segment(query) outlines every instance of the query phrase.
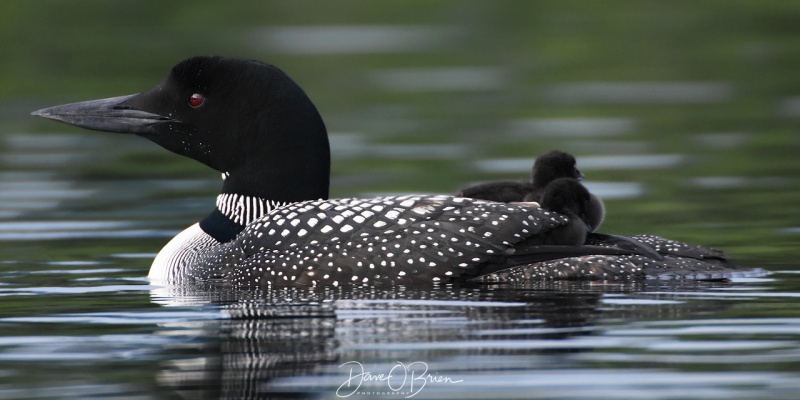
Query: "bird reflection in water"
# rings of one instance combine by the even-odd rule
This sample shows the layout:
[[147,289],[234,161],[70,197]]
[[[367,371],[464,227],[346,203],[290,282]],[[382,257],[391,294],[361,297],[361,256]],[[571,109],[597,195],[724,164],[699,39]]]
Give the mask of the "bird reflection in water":
[[[462,386],[453,382],[475,379],[477,373],[530,370],[533,375],[537,368],[552,368],[553,363],[569,366],[561,357],[590,350],[593,337],[598,334],[597,321],[618,318],[661,319],[703,311],[696,308],[725,308],[726,302],[702,302],[664,301],[645,306],[612,307],[602,304],[605,296],[623,293],[669,290],[693,291],[729,285],[725,282],[682,281],[609,283],[600,285],[590,282],[557,281],[509,285],[499,285],[440,286],[425,288],[398,287],[386,289],[361,286],[311,289],[295,288],[240,290],[214,285],[159,288],[152,292],[152,302],[173,307],[216,307],[220,313],[218,319],[177,321],[164,326],[163,335],[181,338],[165,350],[164,363],[158,382],[166,389],[188,399],[271,399],[316,397],[336,398],[337,389],[350,377],[344,363],[357,362],[373,374],[386,373],[399,364],[424,363],[433,376],[447,377],[450,381],[428,383],[420,393],[421,398],[426,390],[444,390],[454,395],[469,392],[476,382]],[[363,382],[359,392],[349,392],[354,398],[378,391],[391,392],[390,382],[376,380]],[[394,388],[411,392],[395,381]]]

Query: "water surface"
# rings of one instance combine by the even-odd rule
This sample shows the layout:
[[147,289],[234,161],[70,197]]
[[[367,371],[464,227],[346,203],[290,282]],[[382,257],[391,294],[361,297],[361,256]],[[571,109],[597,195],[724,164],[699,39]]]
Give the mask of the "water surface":
[[[792,2],[603,2],[518,2],[494,1],[314,2],[284,1],[205,4],[155,1],[105,2],[16,2],[4,8],[0,37],[5,45],[0,79],[0,399],[378,398],[567,399],[793,399],[800,390],[800,276],[797,272],[800,192],[798,153],[800,7]],[[179,59],[196,54],[221,54],[261,59],[279,65],[300,83],[319,108],[330,132],[333,156],[332,197],[403,193],[448,193],[475,181],[525,178],[536,155],[555,148],[576,154],[589,188],[606,199],[608,214],[603,231],[622,234],[651,233],[722,248],[740,263],[773,271],[769,276],[721,282],[532,282],[526,285],[238,291],[217,287],[159,288],[144,279],[153,257],[169,238],[210,212],[221,184],[218,174],[134,136],[84,131],[29,117],[29,111],[54,104],[135,93],[156,84]]]

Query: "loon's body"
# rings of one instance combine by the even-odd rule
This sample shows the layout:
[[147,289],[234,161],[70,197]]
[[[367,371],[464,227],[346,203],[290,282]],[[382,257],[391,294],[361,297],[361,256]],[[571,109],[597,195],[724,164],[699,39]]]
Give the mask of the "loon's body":
[[579,218],[524,204],[507,204],[459,197],[417,195],[376,198],[328,200],[330,154],[326,128],[316,108],[300,87],[278,68],[265,63],[218,57],[194,57],[177,64],[164,82],[141,94],[62,105],[38,111],[33,114],[93,130],[138,134],[171,151],[198,160],[222,173],[224,182],[215,208],[208,216],[173,238],[155,258],[149,276],[156,282],[168,284],[219,281],[235,285],[296,284],[300,285],[379,284],[407,284],[463,281],[496,274],[514,267],[531,267],[552,260],[592,256],[652,258],[652,254],[630,246],[601,243],[597,245],[574,245],[581,240],[559,228],[572,225]]
[[448,196],[407,195],[366,199],[313,200],[294,203],[278,209],[248,225],[243,232],[231,241],[207,251],[193,253],[172,276],[155,277],[170,282],[181,280],[221,280],[240,285],[270,283],[294,283],[304,285],[337,285],[345,283],[404,284],[463,281],[483,274],[482,270],[500,270],[516,264],[514,251],[517,247],[544,244],[547,232],[566,223],[566,217],[533,207],[495,203]]

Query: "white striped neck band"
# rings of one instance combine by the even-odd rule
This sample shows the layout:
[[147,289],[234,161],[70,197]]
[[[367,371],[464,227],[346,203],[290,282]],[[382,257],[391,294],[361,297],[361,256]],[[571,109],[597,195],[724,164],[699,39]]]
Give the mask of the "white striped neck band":
[[289,204],[291,202],[283,202],[271,200],[231,193],[224,193],[217,196],[216,206],[219,211],[229,219],[239,225],[245,226],[267,214],[276,208]]

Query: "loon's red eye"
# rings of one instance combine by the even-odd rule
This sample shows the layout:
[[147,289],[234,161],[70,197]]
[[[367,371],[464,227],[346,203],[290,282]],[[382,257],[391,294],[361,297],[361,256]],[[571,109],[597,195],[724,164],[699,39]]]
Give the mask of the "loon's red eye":
[[196,108],[200,107],[204,102],[205,101],[205,97],[201,94],[195,93],[190,96],[188,102],[191,107]]

